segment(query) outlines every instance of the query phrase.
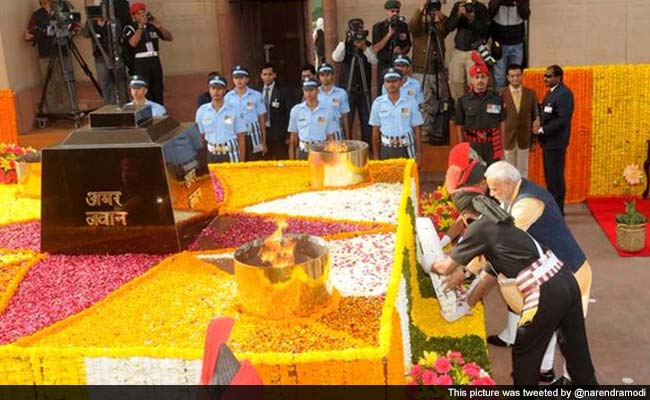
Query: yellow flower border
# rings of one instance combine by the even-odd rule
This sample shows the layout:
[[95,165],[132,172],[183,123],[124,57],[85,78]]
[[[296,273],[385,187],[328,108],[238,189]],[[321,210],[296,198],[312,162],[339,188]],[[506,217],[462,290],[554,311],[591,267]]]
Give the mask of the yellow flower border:
[[14,249],[0,249],[0,253],[4,254],[7,253],[25,253],[31,256],[27,258],[4,264],[3,266],[21,265],[21,266],[10,281],[5,290],[0,295],[0,314],[4,311],[9,304],[11,299],[25,276],[29,271],[37,262],[46,257],[46,255],[34,252],[34,251],[26,249],[12,250]]

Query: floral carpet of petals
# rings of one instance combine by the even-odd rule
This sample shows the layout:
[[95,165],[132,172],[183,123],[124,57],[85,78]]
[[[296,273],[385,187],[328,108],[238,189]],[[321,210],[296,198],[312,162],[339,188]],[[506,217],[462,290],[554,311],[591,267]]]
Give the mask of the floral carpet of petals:
[[[23,265],[23,269],[6,268],[0,285],[14,287],[3,312],[0,306],[0,342],[1,358],[9,363],[1,371],[22,371],[20,377],[6,382],[48,381],[63,383],[97,382],[83,357],[95,357],[121,361],[152,358],[134,370],[136,375],[148,374],[147,365],[174,365],[165,382],[193,381],[182,361],[201,359],[207,323],[216,317],[227,316],[237,320],[228,342],[239,358],[253,362],[266,383],[310,382],[403,383],[405,361],[412,359],[408,335],[408,315],[406,297],[398,299],[404,252],[414,253],[414,242],[407,213],[407,199],[417,199],[412,161],[370,162],[370,182],[344,189],[332,188],[315,191],[309,186],[309,168],[305,162],[266,162],[210,166],[213,188],[221,219],[204,230],[188,251],[167,257],[143,255],[99,256],[71,256],[39,254],[38,202],[15,199],[15,191],[0,187],[0,194],[9,200],[11,210],[23,210],[0,221],[0,247],[5,247],[6,265]],[[231,254],[234,248],[252,239],[272,233],[277,219],[286,219],[289,231],[323,236],[329,243],[331,257],[330,282],[342,297],[335,296],[336,311],[327,309],[308,318],[260,323],[260,319],[240,312],[235,278],[212,264],[214,256]],[[23,262],[20,253],[29,251],[40,258]],[[37,360],[24,356],[33,352],[45,354]],[[96,374],[118,375],[100,368]]]
[[30,250],[24,250],[0,249],[0,314],[5,309],[20,283],[25,275],[29,270],[42,256],[39,254]]
[[291,321],[267,321],[260,326],[259,320],[237,312],[236,285],[234,277],[205,262],[201,262],[187,252],[167,259],[146,274],[111,295],[91,309],[29,337],[19,340],[16,344],[23,345],[91,348],[96,347],[132,349],[141,348],[179,349],[188,351],[188,355],[200,357],[205,337],[205,330],[196,327],[208,325],[209,321],[218,316],[234,316],[237,320],[229,341],[234,351],[257,352],[303,352],[313,350],[335,350],[376,344],[379,327],[379,317],[383,303],[382,298],[341,298],[339,312],[328,313],[316,320],[302,319]]
[[332,259],[332,267],[330,273],[330,281],[338,289],[342,296],[380,296],[386,293],[393,264],[395,241],[393,233],[381,233],[373,235],[364,235],[343,240],[337,240],[329,241],[330,252]]
[[[304,163],[286,162],[268,162],[248,163],[240,165],[234,164],[220,164],[211,166],[211,172],[217,177],[212,181],[217,188],[221,185],[225,199],[223,206],[228,209],[238,209],[268,199],[268,194],[273,193],[272,198],[278,198],[308,190],[310,189],[309,180],[309,169]],[[237,196],[230,196],[230,193],[237,193]],[[219,191],[216,196],[220,196]]]
[[40,251],[40,221],[28,221],[8,224],[0,227],[0,246],[4,248],[13,249],[29,249],[35,251]]
[[[247,242],[257,238],[271,235],[277,228],[276,217],[238,213],[225,215],[222,217],[230,217],[233,222],[223,229],[217,229],[207,226],[189,247],[190,250],[198,250],[202,242],[209,241],[214,248],[228,248],[237,247]],[[301,219],[288,217],[286,221],[288,225],[284,232],[289,233],[301,233],[319,236],[325,236],[351,232],[360,232],[382,228],[382,224],[368,224],[328,221],[316,219]]]
[[[32,220],[40,218],[40,200],[16,197],[16,185],[0,185],[0,204],[2,207],[2,212],[0,212],[0,225],[4,225],[10,223]],[[1,241],[0,243],[0,247],[5,247]]]
[[334,219],[344,219],[354,221],[368,221],[388,223],[397,223],[397,213],[403,187],[402,183],[376,183],[371,185],[351,190],[336,190],[318,191],[302,193],[248,207],[243,210],[250,213],[262,214],[269,213],[282,213],[294,216],[303,216],[322,217]]
[[146,271],[161,260],[162,256],[151,255],[126,254],[115,256],[77,256],[51,255],[35,264],[23,279],[0,318],[0,343],[5,344],[43,328],[74,314],[86,309],[125,283]]

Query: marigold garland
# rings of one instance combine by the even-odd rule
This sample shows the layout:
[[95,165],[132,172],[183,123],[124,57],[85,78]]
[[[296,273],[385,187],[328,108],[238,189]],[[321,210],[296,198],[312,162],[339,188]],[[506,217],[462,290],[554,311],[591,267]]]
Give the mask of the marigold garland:
[[[628,165],[634,163],[642,165],[646,158],[647,145],[645,141],[650,140],[650,65],[617,65],[613,66],[592,66],[594,72],[593,141],[591,171],[591,196],[625,195],[625,187],[613,184],[619,177],[620,172]],[[643,188],[639,188],[635,194],[639,194]]]
[[17,115],[16,111],[15,96],[13,91],[9,89],[0,90],[0,110],[3,110],[0,114],[0,142],[17,143],[18,141]]

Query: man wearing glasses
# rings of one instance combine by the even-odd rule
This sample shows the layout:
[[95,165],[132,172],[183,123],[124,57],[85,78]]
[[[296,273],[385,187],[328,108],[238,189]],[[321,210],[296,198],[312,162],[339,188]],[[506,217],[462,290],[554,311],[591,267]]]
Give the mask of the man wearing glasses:
[[549,90],[541,105],[541,128],[536,132],[539,136],[543,152],[544,173],[548,191],[552,194],[564,216],[564,203],[566,190],[564,174],[566,150],[569,143],[571,128],[571,122],[574,109],[574,100],[572,91],[563,83],[563,69],[557,65],[552,65],[546,69],[543,79],[545,85]]

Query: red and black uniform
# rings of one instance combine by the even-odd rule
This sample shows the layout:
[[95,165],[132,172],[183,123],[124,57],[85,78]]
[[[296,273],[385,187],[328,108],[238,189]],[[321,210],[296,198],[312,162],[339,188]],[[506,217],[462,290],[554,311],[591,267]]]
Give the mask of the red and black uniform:
[[[133,68],[132,75],[137,75],[145,79],[149,84],[149,88],[147,98],[159,104],[164,105],[163,92],[164,88],[163,83],[163,71],[159,56],[159,40],[162,36],[162,32],[148,22],[145,26],[141,39],[135,48],[133,48]],[[127,41],[135,34],[138,28],[138,24],[132,24],[124,27],[124,35]]]
[[503,158],[504,152],[501,134],[500,125],[506,118],[505,104],[501,95],[489,89],[483,93],[477,93],[472,90],[458,100],[458,104],[456,110],[456,124],[464,127],[464,141],[476,144],[472,146],[476,150],[483,160],[490,164]]

